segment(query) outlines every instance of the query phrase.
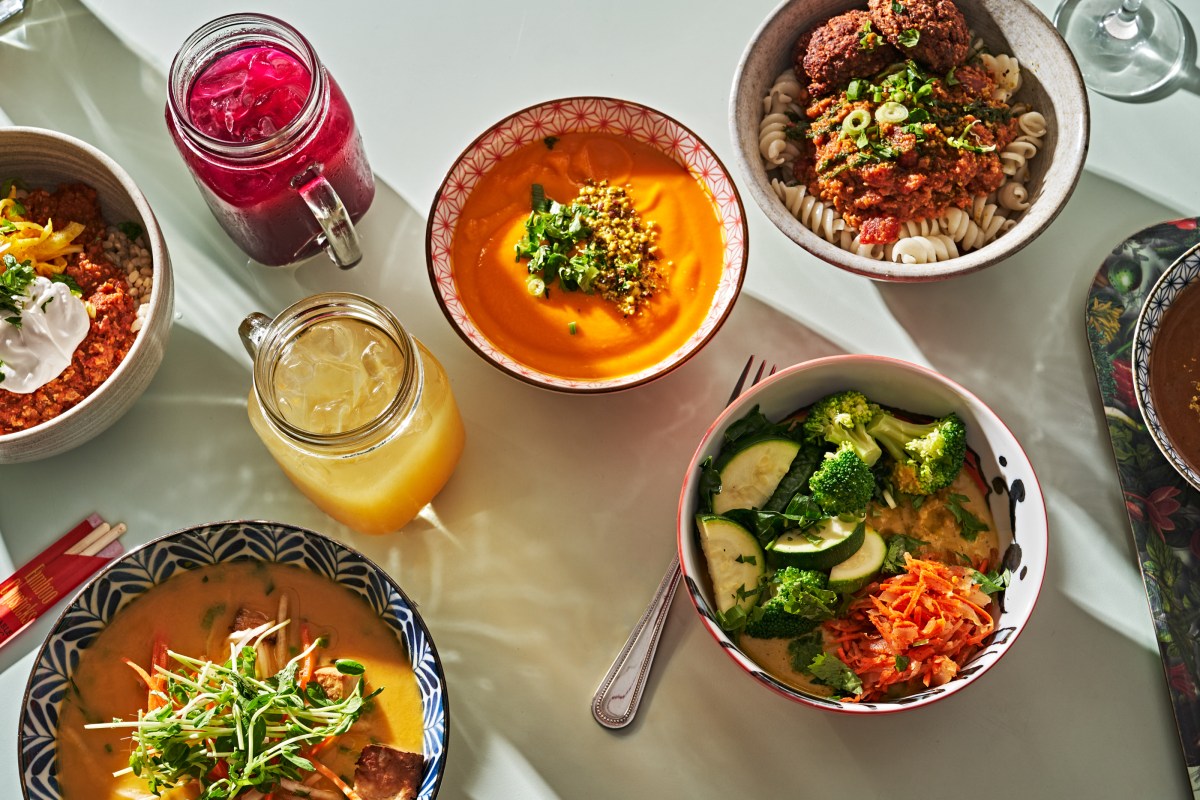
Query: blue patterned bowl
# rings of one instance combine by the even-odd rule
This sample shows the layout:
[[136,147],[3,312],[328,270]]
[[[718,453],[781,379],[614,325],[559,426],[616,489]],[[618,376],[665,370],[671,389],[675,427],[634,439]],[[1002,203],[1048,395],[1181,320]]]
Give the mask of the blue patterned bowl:
[[[1161,275],[1146,297],[1135,327],[1132,362],[1136,400],[1155,443],[1173,468],[1195,488],[1200,490],[1200,475],[1182,456],[1164,430],[1150,387],[1150,364],[1153,347],[1165,314],[1183,290],[1200,278],[1200,245],[1182,256]],[[1193,453],[1193,460],[1200,455]]]
[[24,697],[19,736],[19,759],[25,800],[60,800],[57,778],[57,735],[59,708],[81,654],[121,609],[151,588],[179,573],[218,563],[245,560],[285,563],[321,575],[361,595],[403,642],[412,661],[421,695],[424,725],[423,750],[425,768],[418,800],[430,800],[437,795],[444,772],[448,740],[448,712],[444,673],[431,637],[410,599],[384,571],[360,553],[313,531],[281,523],[240,521],[209,524],[181,530],[144,545],[113,562],[83,588],[60,617],[38,654]]

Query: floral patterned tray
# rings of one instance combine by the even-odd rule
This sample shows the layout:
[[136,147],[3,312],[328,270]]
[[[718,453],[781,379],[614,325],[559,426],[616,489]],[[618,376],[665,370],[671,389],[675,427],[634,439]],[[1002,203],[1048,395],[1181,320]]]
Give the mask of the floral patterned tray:
[[1200,217],[1164,223],[1142,230],[1116,247],[1103,263],[1089,291],[1085,313],[1086,330],[1122,489],[1193,791],[1200,799],[1200,635],[1200,494],[1178,475],[1155,445],[1136,403],[1131,365],[1134,329],[1144,299],[1164,270],[1200,243]]

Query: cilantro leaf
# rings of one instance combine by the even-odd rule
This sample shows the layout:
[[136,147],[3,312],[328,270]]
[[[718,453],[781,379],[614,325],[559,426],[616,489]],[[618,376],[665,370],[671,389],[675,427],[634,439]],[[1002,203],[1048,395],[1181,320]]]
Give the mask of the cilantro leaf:
[[980,587],[983,592],[990,595],[1003,591],[1011,582],[1012,575],[1010,570],[1006,569],[1001,572],[997,571],[992,571],[986,574],[975,570],[972,576],[973,580]]
[[918,44],[920,37],[920,30],[916,29],[906,29],[897,34],[897,43],[906,48],[910,48],[914,47]]
[[960,527],[960,536],[970,542],[974,542],[980,532],[984,532],[990,530],[989,526],[968,510],[961,505],[969,499],[964,495],[951,493],[946,496],[946,507],[955,518]]
[[788,642],[788,651],[792,669],[800,673],[811,674],[809,670],[813,660],[824,652],[822,635],[819,629]]
[[814,678],[847,694],[859,694],[862,690],[862,683],[860,678],[843,662],[835,656],[826,653],[822,653],[813,659],[809,669]]
[[881,570],[887,574],[901,574],[907,571],[904,557],[906,553],[917,556],[921,548],[929,542],[898,533],[888,539],[886,554]]

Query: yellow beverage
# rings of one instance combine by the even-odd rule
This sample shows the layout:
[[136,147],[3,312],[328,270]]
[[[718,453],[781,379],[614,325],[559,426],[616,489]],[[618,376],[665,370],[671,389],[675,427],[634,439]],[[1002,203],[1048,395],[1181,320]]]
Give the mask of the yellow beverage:
[[303,329],[280,347],[260,349],[259,358],[269,350],[273,366],[261,372],[256,362],[256,385],[248,403],[251,423],[285,473],[300,490],[330,516],[363,533],[386,533],[403,527],[441,490],[454,470],[464,446],[465,432],[446,374],[437,359],[417,341],[356,317],[326,316]]

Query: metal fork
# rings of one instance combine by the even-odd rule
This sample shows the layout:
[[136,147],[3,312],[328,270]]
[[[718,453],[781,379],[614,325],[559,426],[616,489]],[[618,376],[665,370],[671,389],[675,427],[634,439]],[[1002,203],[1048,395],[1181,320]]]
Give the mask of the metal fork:
[[[636,714],[650,671],[657,648],[681,574],[680,562],[676,553],[672,560],[650,603],[636,624],[625,644],[599,685],[592,702],[592,713],[599,724],[610,729],[622,728],[629,724]],[[726,404],[730,404],[745,391],[776,371],[774,364],[768,371],[766,362],[760,361],[752,379],[746,384],[754,366],[755,358],[752,354],[748,359]]]

